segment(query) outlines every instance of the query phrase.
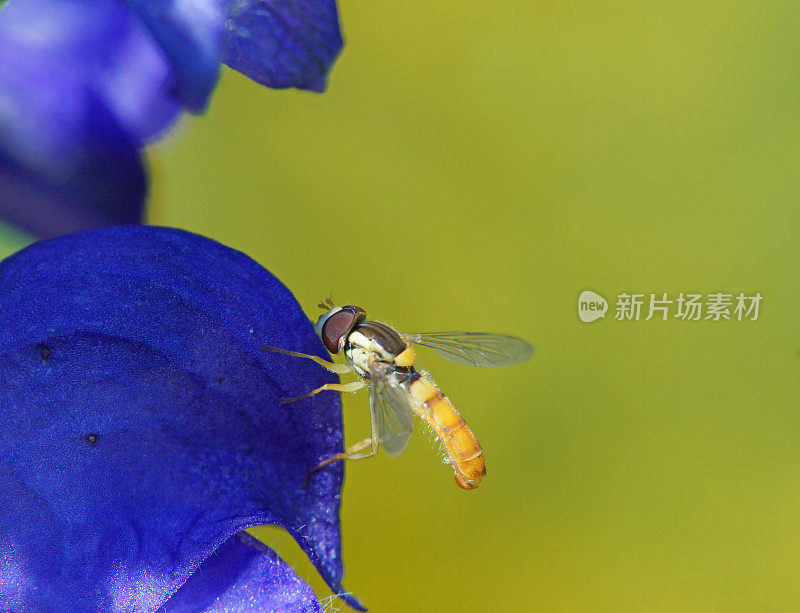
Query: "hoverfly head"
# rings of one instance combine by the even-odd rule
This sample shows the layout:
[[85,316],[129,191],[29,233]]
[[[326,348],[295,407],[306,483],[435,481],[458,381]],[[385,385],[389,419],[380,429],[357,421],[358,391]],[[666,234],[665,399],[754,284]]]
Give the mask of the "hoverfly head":
[[341,351],[350,332],[359,324],[366,320],[366,312],[362,308],[350,305],[342,307],[335,307],[331,302],[328,310],[320,316],[315,326],[315,331],[329,352],[335,354]]

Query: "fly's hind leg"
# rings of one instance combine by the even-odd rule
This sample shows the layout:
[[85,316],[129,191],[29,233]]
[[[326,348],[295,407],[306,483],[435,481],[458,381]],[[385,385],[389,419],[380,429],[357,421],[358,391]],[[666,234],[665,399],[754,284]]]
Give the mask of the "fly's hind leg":
[[[346,449],[343,453],[339,453],[321,462],[307,473],[304,483],[304,487],[307,486],[309,479],[313,473],[326,466],[337,461],[344,460],[353,460],[364,459],[377,455],[380,438],[377,415],[377,408],[374,403],[373,394],[370,395],[371,436]],[[368,446],[371,448],[369,452],[362,452],[360,451]]]
[[287,355],[309,359],[315,362],[330,371],[339,374],[345,374],[353,371],[353,369],[348,365],[331,362],[325,360],[317,356],[271,347],[265,345],[261,347],[263,351],[270,351]]
[[[371,437],[365,439],[346,449],[344,453],[339,453],[321,462],[307,473],[304,482],[304,487],[306,487],[312,474],[328,465],[341,460],[354,460],[367,458],[376,455],[378,450],[378,446],[377,439]],[[372,449],[368,452],[358,453],[369,445]]]
[[354,381],[356,382],[333,384],[326,384],[306,394],[293,398],[283,399],[281,404],[286,404],[300,400],[314,395],[323,391],[334,391],[342,393],[351,392],[355,392],[367,385],[362,381]]

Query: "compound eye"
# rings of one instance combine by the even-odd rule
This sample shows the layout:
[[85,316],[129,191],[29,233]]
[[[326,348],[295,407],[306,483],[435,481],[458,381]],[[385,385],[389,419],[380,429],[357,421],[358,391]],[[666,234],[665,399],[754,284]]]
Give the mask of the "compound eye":
[[320,336],[323,343],[330,353],[335,354],[339,352],[340,342],[341,338],[350,332],[359,317],[359,314],[347,309],[342,309],[328,317],[322,326]]

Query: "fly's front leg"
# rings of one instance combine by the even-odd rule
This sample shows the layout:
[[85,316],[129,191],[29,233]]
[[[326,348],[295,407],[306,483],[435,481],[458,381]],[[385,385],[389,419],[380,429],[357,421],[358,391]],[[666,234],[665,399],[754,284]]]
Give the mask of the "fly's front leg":
[[271,347],[265,345],[261,347],[263,351],[270,351],[287,355],[309,359],[315,362],[330,371],[339,374],[345,374],[353,371],[353,369],[348,365],[331,362],[322,359],[317,356]]
[[323,391],[334,391],[343,393],[348,392],[355,392],[367,385],[362,381],[354,381],[356,382],[333,384],[326,384],[308,393],[295,398],[283,399],[281,404],[286,404],[300,400],[314,395]]
[[[339,453],[321,462],[307,473],[304,482],[304,487],[306,487],[309,479],[313,473],[330,464],[342,460],[354,460],[367,458],[376,455],[378,450],[377,438],[370,437],[365,439],[346,449],[344,453]],[[358,453],[367,446],[371,446],[371,451],[362,453]]]

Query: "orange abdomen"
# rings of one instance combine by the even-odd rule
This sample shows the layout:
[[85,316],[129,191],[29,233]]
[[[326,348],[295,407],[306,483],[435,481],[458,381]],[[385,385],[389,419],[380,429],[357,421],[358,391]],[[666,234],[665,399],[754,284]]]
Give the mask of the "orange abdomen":
[[454,470],[457,485],[465,489],[476,489],[486,472],[481,447],[470,429],[450,402],[432,382],[423,376],[411,385],[409,391],[414,400],[415,409],[420,417],[428,424],[442,443],[448,456],[448,460]]

